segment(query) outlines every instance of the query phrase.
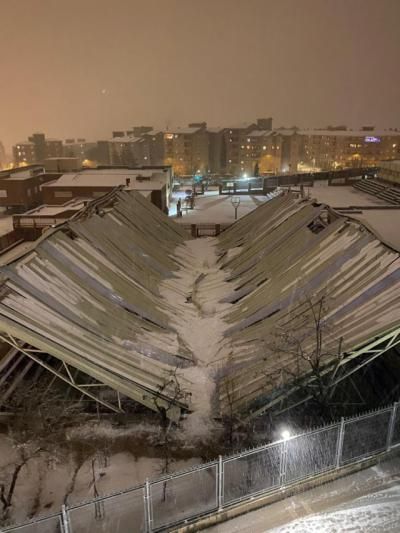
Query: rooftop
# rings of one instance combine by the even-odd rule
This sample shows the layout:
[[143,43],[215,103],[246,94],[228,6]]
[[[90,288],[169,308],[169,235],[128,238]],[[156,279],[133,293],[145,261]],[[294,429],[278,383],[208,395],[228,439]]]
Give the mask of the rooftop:
[[391,136],[400,137],[400,131],[386,130],[373,130],[369,131],[361,130],[311,130],[299,129],[296,134],[303,135],[323,136],[342,137],[378,137]]
[[[329,297],[328,317],[331,330],[322,366],[324,372],[337,370],[337,339],[342,338],[341,368],[343,372],[378,341],[400,328],[400,258],[398,253],[381,242],[374,233],[359,222],[337,214],[325,206],[287,194],[266,201],[225,230],[215,239],[192,239],[180,226],[135,192],[114,192],[115,202],[109,210],[93,210],[90,205],[71,221],[50,230],[30,249],[1,269],[0,328],[5,339],[18,339],[47,354],[57,369],[64,362],[64,378],[79,372],[79,383],[85,383],[86,376],[154,410],[165,407],[170,418],[177,420],[181,410],[193,411],[193,424],[206,424],[213,416],[210,398],[215,395],[219,413],[234,413],[256,416],[278,402],[290,402],[299,380],[309,380],[309,364],[290,350],[281,353],[275,348],[277,330],[301,331],[308,319],[305,298],[327,293]],[[315,334],[307,339],[307,350],[315,349]]]
[[[166,183],[165,173],[161,172],[156,172],[150,169],[135,169],[115,168],[113,169],[90,169],[77,172],[65,173],[57,180],[43,185],[43,187],[116,187],[120,185],[126,185],[126,179],[130,177],[130,183],[127,189],[142,190],[150,190],[161,189]],[[139,178],[142,177],[151,179],[141,181]]]

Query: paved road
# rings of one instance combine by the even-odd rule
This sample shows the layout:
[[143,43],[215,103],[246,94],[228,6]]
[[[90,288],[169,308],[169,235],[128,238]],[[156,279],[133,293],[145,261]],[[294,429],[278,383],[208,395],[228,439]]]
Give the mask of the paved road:
[[[357,528],[356,518],[352,517],[354,529],[346,529],[336,522],[333,529],[328,528],[329,516],[315,517],[309,520],[297,522],[298,519],[330,510],[337,507],[348,508],[352,501],[363,496],[372,495],[376,502],[379,491],[392,490],[397,487],[400,497],[400,459],[393,459],[357,473],[313,489],[304,493],[291,497],[211,528],[204,530],[210,533],[263,533],[287,525],[287,527],[282,528],[282,533],[291,532],[296,533],[302,531],[323,533],[343,531],[389,531],[388,527],[382,526],[383,529]],[[400,509],[398,503],[395,505],[399,508],[398,519],[400,521]],[[400,524],[397,530],[400,531]]]

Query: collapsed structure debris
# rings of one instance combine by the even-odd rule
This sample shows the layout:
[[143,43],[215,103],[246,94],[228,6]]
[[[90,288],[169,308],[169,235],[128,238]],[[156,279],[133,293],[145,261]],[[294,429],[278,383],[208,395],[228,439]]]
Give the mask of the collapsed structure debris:
[[[185,311],[179,308],[181,299],[189,305],[198,305],[195,285],[182,296],[178,284],[171,283],[168,299],[160,289],[166,280],[178,279],[193,264],[185,259],[185,243],[191,238],[182,228],[136,192],[116,190],[88,206],[71,220],[47,231],[30,249],[1,269],[0,316],[0,339],[12,348],[0,356],[0,379],[8,383],[5,396],[10,395],[35,365],[51,373],[79,393],[115,411],[122,411],[125,397],[177,421],[183,412],[191,412],[194,404],[188,369],[197,366],[198,360],[182,332],[185,327]],[[234,224],[213,240],[217,261],[207,274],[211,288],[224,283],[217,295],[223,306],[208,311],[208,320],[214,311],[222,331],[214,351],[216,363],[210,362],[210,377],[216,381],[216,409],[219,414],[233,412],[251,418],[272,409],[288,408],[308,400],[307,395],[299,396],[300,383],[315,379],[306,360],[300,361],[295,353],[276,351],[274,341],[277,329],[300,330],[305,326],[305,298],[327,296],[330,302],[325,319],[329,322],[331,344],[341,339],[339,354],[326,347],[320,371],[331,388],[400,342],[400,254],[385,244],[362,224],[340,215],[326,206],[288,194],[270,200]],[[204,349],[212,341],[204,330]],[[310,351],[316,340],[307,340]]]

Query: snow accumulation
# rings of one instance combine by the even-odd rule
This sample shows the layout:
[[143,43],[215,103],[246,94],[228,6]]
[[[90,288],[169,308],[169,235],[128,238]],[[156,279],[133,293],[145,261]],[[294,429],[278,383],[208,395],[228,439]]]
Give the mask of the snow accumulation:
[[[234,222],[235,211],[231,201],[231,196],[227,195],[223,196],[219,196],[217,191],[210,191],[203,196],[197,196],[195,200],[195,206],[193,210],[183,208],[183,216],[180,218],[173,218],[176,222],[185,224],[198,223],[211,223],[230,224]],[[241,218],[269,199],[269,196],[263,196],[245,195],[235,194],[241,198],[237,213],[239,219]],[[170,216],[176,213],[175,205],[171,205]],[[181,199],[183,202],[184,195],[180,194]]]
[[167,301],[174,311],[173,323],[180,336],[193,354],[195,365],[180,372],[192,384],[191,391],[191,401],[193,413],[189,415],[184,425],[184,429],[191,438],[207,436],[213,424],[213,399],[215,391],[215,377],[218,369],[223,333],[227,327],[223,317],[224,313],[231,306],[220,301],[231,291],[231,287],[225,280],[226,274],[217,267],[216,238],[205,238],[187,241],[175,250],[175,256],[181,261],[183,266],[175,278],[164,281],[160,289],[160,293]]
[[396,532],[400,531],[400,483],[394,486],[359,498],[343,505],[337,507],[328,512],[312,515],[292,522],[282,527],[266,530],[272,533],[335,533],[344,532],[361,533]]

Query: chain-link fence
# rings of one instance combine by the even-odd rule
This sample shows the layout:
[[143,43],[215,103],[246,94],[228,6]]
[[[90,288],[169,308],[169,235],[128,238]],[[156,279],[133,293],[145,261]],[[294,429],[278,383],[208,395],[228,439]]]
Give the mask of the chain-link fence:
[[400,445],[400,410],[397,403],[390,407],[341,421],[337,423],[274,443],[228,457],[153,481],[118,494],[102,497],[77,506],[63,507],[60,514],[38,520],[27,524],[4,529],[3,532],[28,533],[146,533],[161,531],[244,500],[341,467],[362,460]]
[[38,519],[29,523],[4,529],[0,529],[0,533],[4,531],[5,532],[22,533],[67,533],[67,531],[64,527],[64,521],[61,513],[56,515],[46,517]]

